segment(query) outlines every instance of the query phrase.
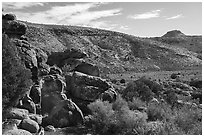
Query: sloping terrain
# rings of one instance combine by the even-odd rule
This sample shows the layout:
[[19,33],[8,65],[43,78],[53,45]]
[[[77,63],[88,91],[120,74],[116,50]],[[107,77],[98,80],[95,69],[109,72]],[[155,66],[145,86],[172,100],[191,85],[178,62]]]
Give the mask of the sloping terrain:
[[[151,38],[141,38],[121,33],[110,31],[91,28],[72,26],[50,25],[34,24],[26,22],[28,29],[26,35],[29,39],[29,41],[32,45],[37,47],[41,49],[48,54],[48,56],[55,52],[62,52],[68,49],[72,48],[76,48],[81,50],[87,54],[89,58],[84,59],[88,62],[95,64],[99,67],[101,72],[112,73],[121,73],[127,71],[136,71],[136,72],[156,70],[178,70],[201,66],[201,36],[197,37],[193,36],[186,39],[181,38],[177,38],[177,43],[173,42],[166,42],[169,37]],[[192,44],[197,47],[199,48],[194,48]]]

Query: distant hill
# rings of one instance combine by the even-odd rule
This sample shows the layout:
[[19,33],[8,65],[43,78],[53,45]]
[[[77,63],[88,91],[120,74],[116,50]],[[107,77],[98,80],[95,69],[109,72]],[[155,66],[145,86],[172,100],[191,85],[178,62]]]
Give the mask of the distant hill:
[[164,35],[161,37],[169,37],[180,38],[185,37],[185,34],[178,30],[171,30],[173,31],[169,31]]
[[95,64],[100,68],[101,72],[112,73],[116,73],[128,71],[134,71],[139,72],[144,71],[167,70],[177,70],[200,66],[202,61],[199,57],[201,53],[202,37],[200,36],[188,36],[184,39],[180,39],[180,37],[185,35],[179,31],[174,31],[168,32],[164,36],[155,38],[142,38],[117,32],[105,30],[86,27],[71,26],[57,25],[47,25],[39,24],[27,23],[28,29],[26,35],[29,39],[29,42],[33,45],[41,49],[49,55],[50,55],[54,52],[61,52],[67,49],[76,48],[81,50],[88,54],[89,58],[85,61]]
[[108,73],[121,73],[129,71],[140,72],[148,71],[171,70],[179,70],[193,68],[202,66],[202,36],[187,36],[181,32],[177,30],[172,31],[168,32],[161,37],[145,38],[138,37],[122,33],[94,28],[86,27],[71,26],[59,25],[52,25],[36,24],[27,22],[19,21],[26,24],[27,26],[25,37],[27,37],[30,44],[37,49],[43,52],[42,54],[46,54],[50,61],[52,54],[57,52],[62,53],[67,50],[72,48],[79,49],[88,55],[85,61],[94,64],[98,66],[101,72]]

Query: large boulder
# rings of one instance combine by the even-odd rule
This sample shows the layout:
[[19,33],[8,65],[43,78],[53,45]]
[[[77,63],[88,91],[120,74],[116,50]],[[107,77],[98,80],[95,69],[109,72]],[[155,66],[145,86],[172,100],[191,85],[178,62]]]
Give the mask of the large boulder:
[[93,76],[99,76],[100,72],[99,74],[99,68],[95,65],[89,63],[85,63],[85,62],[81,64],[80,64],[77,66],[76,66],[74,70],[80,72]]
[[86,53],[78,49],[77,49],[71,48],[73,49],[68,49],[63,52],[59,52],[53,53],[48,57],[48,59],[47,63],[52,66],[52,65],[56,65],[60,67],[62,67],[64,65],[64,61],[70,58],[79,59],[86,57],[87,55]]
[[29,119],[25,119],[21,121],[23,122],[20,123],[20,128],[28,131],[32,133],[37,133],[39,131],[39,127],[38,123],[33,120]]
[[40,126],[42,123],[42,117],[43,119],[42,115],[36,114],[29,114],[29,118],[33,120],[39,124]]
[[4,132],[3,131],[3,135],[32,135],[30,132],[22,129],[11,129],[13,130],[8,130]]
[[36,51],[32,46],[31,44],[24,40],[18,40],[20,39],[16,40],[15,39],[15,43],[18,48],[19,48],[19,52],[21,56],[25,63],[26,67],[30,69],[34,67],[38,67],[38,63],[36,55],[37,55],[36,52]]
[[42,95],[41,111],[43,115],[47,114],[49,115],[54,107],[60,102],[63,100],[64,100],[64,98],[61,93],[56,91],[57,92],[51,92],[48,94]]
[[63,75],[62,74],[62,70],[58,67],[54,65],[55,66],[51,66],[50,69],[49,75],[50,73],[50,75],[55,74]]
[[60,92],[64,92],[64,88],[66,87],[66,83],[64,82],[64,78],[61,76],[57,74],[53,75],[48,75],[43,77],[41,81],[42,85],[42,90],[41,88],[42,96],[46,95],[44,94],[49,94],[51,92],[56,92],[56,91]]
[[8,20],[10,21],[4,20],[2,23],[2,28],[5,33],[9,35],[20,35],[20,36],[25,34],[27,29],[27,25],[19,21],[15,20]]
[[8,20],[12,20],[10,21],[15,20],[17,19],[17,18],[15,14],[8,13],[10,14],[3,15],[2,19]]
[[20,100],[18,106],[20,108],[26,109],[31,113],[37,114],[36,113],[36,108],[35,104],[29,96],[28,94],[24,94],[26,95],[21,99]]
[[[17,124],[16,123],[17,123],[17,121],[21,121],[21,120],[17,120],[16,118],[15,120],[12,119],[10,119],[4,122],[3,122],[3,124],[2,124],[2,132],[8,131],[7,130],[14,130],[17,129]],[[15,120],[17,120],[16,122]]]
[[38,84],[34,84],[31,88],[29,95],[35,104],[40,104],[41,102],[41,86]]
[[112,87],[111,84],[106,81],[106,80],[99,77],[92,76],[82,73],[78,72],[74,72],[74,73],[67,75],[65,77],[67,85],[67,90],[70,91],[72,96],[78,98],[83,99],[81,100],[95,101],[98,97],[99,99],[100,94],[104,93],[107,90]]
[[16,108],[12,108],[10,109],[9,109],[6,115],[6,118],[9,119],[18,119],[22,120],[29,117],[28,114],[29,114],[28,110],[24,109]]
[[44,118],[43,121],[43,125],[45,126],[49,125],[53,125],[55,127],[60,127],[60,128],[64,127],[71,126],[79,124],[82,124],[84,122],[84,118],[83,114],[76,104],[70,100],[68,99],[64,100],[63,100],[58,103],[57,104],[48,115],[48,117]]
[[49,74],[50,70],[50,66],[44,63],[38,63],[38,68],[39,76],[45,76]]

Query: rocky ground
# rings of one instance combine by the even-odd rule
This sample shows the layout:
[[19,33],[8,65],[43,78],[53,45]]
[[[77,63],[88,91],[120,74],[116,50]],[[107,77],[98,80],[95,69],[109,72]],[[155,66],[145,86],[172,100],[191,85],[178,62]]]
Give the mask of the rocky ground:
[[[24,93],[17,94],[8,105],[4,107],[3,114],[2,133],[8,135],[25,135],[82,134],[160,134],[155,132],[153,127],[160,128],[164,128],[165,122],[149,112],[152,108],[149,104],[153,103],[159,106],[167,104],[172,112],[176,109],[183,106],[195,109],[200,115],[202,108],[202,80],[195,77],[187,80],[183,79],[185,74],[180,72],[168,72],[168,79],[163,79],[155,78],[155,75],[151,78],[134,75],[128,75],[132,79],[127,79],[126,74],[108,74],[100,70],[109,57],[94,59],[96,52],[97,55],[106,53],[111,44],[104,43],[98,43],[100,48],[95,51],[91,51],[98,48],[93,48],[97,38],[92,38],[100,32],[100,36],[107,32],[96,30],[94,31],[81,28],[70,34],[72,37],[67,35],[67,39],[73,39],[76,33],[82,34],[83,39],[88,41],[78,42],[76,47],[67,48],[62,44],[67,40],[59,42],[66,35],[60,36],[62,32],[55,28],[44,29],[39,25],[26,24],[16,20],[15,15],[9,15],[3,15],[3,47],[10,46],[16,49],[15,53],[25,68],[30,71],[31,75],[30,79],[32,80],[31,85]],[[186,64],[191,62],[192,66],[197,66],[201,65],[201,60],[195,57],[196,53],[185,50],[176,51],[176,49],[166,45],[165,50],[170,50],[167,55],[181,54],[185,56]],[[137,53],[140,62],[143,54],[144,58],[150,57],[151,62],[157,58],[152,53],[149,57],[151,48],[147,49],[145,54]],[[57,36],[51,41],[44,41],[43,37],[44,31],[53,38],[53,31]],[[115,63],[109,72],[115,69],[117,65],[125,65],[127,63],[120,63],[121,59],[115,58],[113,63]],[[141,124],[144,132],[137,131],[136,124],[139,119],[143,119]],[[86,49],[75,48],[81,44],[84,46],[92,39],[92,45]],[[114,40],[121,40],[128,41],[121,33],[113,36],[119,38]],[[202,115],[193,121],[202,125]],[[129,122],[125,122],[126,124],[121,126],[122,121],[129,121],[131,117],[134,124],[128,125]],[[141,39],[134,38],[133,45],[138,44]],[[188,134],[184,128],[177,126],[182,129],[182,134]],[[100,132],[96,132],[99,126],[103,125]],[[183,59],[176,56],[176,61],[180,60],[182,63]],[[134,99],[139,99],[141,103],[137,102],[134,104]],[[100,121],[101,115],[107,123]],[[158,48],[164,49],[163,45],[157,45]],[[154,70],[162,67],[156,67],[153,61]],[[66,28],[63,33],[70,33]],[[76,38],[73,43],[68,43],[71,45],[77,42]],[[160,43],[154,41],[152,45]],[[112,120],[119,123],[110,123]],[[118,126],[119,131],[113,128]],[[106,68],[111,64],[106,63]],[[199,130],[194,134],[200,134]],[[106,49],[104,52],[98,50]],[[131,45],[129,41],[127,47]],[[126,52],[122,52],[120,57]],[[132,63],[128,58],[128,63]],[[34,34],[39,36],[32,37]],[[115,41],[113,45],[119,41]],[[3,72],[7,68],[3,68]],[[128,114],[127,118],[124,114]],[[157,56],[158,51],[155,51]],[[137,62],[133,61],[133,64]]]

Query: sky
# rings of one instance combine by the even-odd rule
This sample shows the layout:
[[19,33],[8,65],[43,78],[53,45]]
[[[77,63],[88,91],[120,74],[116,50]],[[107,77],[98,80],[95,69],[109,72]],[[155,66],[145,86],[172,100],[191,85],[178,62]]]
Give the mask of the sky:
[[202,35],[202,2],[93,2],[29,2],[2,2],[3,14],[12,13],[16,14],[18,20],[21,20],[35,23],[52,24],[74,25],[79,26],[85,26],[104,29],[121,32],[137,36],[144,37],[155,37],[164,35],[168,31],[175,30],[179,30],[187,35]]

